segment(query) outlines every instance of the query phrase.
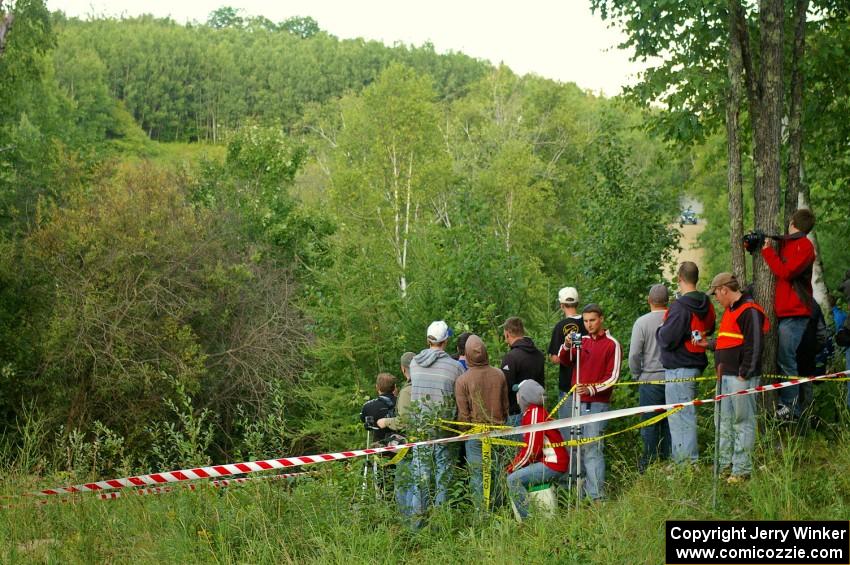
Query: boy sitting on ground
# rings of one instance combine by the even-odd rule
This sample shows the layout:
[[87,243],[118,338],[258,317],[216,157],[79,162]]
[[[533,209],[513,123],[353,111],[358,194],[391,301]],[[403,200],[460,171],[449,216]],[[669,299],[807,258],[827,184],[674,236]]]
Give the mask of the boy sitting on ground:
[[[508,467],[507,484],[512,501],[520,518],[525,519],[528,514],[528,494],[527,487],[554,481],[560,478],[569,468],[569,458],[566,448],[560,445],[563,441],[560,431],[555,429],[545,431],[525,433],[523,440],[526,444]],[[544,404],[544,388],[534,380],[526,379],[517,385],[517,398],[522,414],[521,426],[545,422],[548,417]]]

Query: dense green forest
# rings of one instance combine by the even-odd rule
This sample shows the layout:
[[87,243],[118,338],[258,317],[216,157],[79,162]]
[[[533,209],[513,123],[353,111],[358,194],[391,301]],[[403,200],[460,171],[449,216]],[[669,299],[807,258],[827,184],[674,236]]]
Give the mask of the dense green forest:
[[[181,425],[181,398],[189,395],[209,434],[203,453],[215,459],[236,453],[347,444],[357,426],[353,418],[377,371],[394,370],[401,351],[421,349],[425,325],[443,317],[456,329],[480,332],[498,353],[499,326],[510,314],[524,317],[542,347],[556,316],[555,291],[569,282],[609,309],[613,330],[624,336],[676,240],[668,227],[689,174],[688,156],[643,131],[641,111],[625,102],[592,96],[573,85],[515,73],[459,54],[436,54],[433,49],[340,40],[314,28],[297,32],[254,19],[185,26],[152,18],[81,21],[44,13],[29,33],[28,61],[16,61],[12,43],[2,64],[26,66],[12,107],[3,116],[4,257],[3,348],[5,422],[13,423],[24,408],[37,411],[69,432],[107,430],[126,440],[127,455],[144,459],[164,427]],[[273,428],[258,426],[258,417],[279,420]]]
[[[711,109],[659,107],[645,89],[610,98],[456,53],[437,53],[432,45],[413,46],[334,38],[309,17],[276,23],[223,7],[202,23],[183,24],[150,16],[82,20],[48,12],[41,0],[12,2],[13,26],[0,44],[0,420],[4,465],[21,480],[3,493],[50,478],[63,481],[358,446],[362,439],[357,414],[380,371],[398,372],[399,355],[424,348],[427,323],[443,318],[456,330],[481,334],[495,360],[505,351],[500,324],[518,314],[541,349],[558,318],[556,290],[568,284],[605,309],[607,325],[627,350],[631,323],[645,311],[648,287],[669,277],[681,196],[696,196],[705,206],[706,278],[730,267],[725,142]],[[850,264],[850,121],[850,78],[838,62],[850,58],[848,15],[837,8],[811,24],[807,62],[806,172],[827,283],[834,288]],[[611,442],[617,509],[651,500],[661,473],[628,490],[639,447],[634,433]],[[282,554],[229,545],[245,532],[230,529],[212,544],[232,560],[270,560]],[[358,488],[338,469],[332,480],[296,493],[299,501]],[[353,518],[318,506],[311,511],[334,537],[349,533],[340,523]],[[782,518],[792,507],[768,498],[777,485],[759,482],[753,500]],[[201,494],[194,529],[207,531],[217,498]],[[818,391],[819,409],[830,418],[840,417],[837,388]],[[328,538],[291,539],[289,560],[322,559],[322,554],[299,544]],[[616,517],[593,513],[574,523],[604,531],[618,527]],[[362,532],[360,552],[384,551],[380,531]],[[468,559],[493,556],[472,530]],[[709,477],[694,472],[671,496],[688,496],[687,484],[706,486]],[[277,504],[255,493],[235,515]],[[637,391],[621,388],[614,397],[616,407],[636,405]],[[509,536],[498,521],[482,527],[507,544]],[[532,525],[526,544],[542,543],[549,532]],[[367,507],[365,519],[387,522],[387,509]],[[87,554],[86,543],[69,542],[72,560]],[[570,549],[570,560],[584,556],[595,539]],[[778,463],[795,470],[802,457],[797,450]],[[466,518],[447,512],[443,524],[450,531]],[[449,559],[423,540],[426,559]],[[164,552],[174,560],[192,553],[188,546]],[[550,395],[556,394],[555,369],[549,368]],[[286,514],[284,523],[299,523],[306,515]],[[753,180],[753,167],[745,162],[746,187]],[[760,517],[755,505],[736,516]],[[98,547],[100,560],[116,555]],[[610,559],[627,558],[611,548]]]

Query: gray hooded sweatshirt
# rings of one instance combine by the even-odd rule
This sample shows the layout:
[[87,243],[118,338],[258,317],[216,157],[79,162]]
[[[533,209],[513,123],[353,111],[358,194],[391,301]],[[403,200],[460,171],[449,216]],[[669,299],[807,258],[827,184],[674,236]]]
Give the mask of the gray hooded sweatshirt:
[[443,350],[427,348],[416,355],[410,365],[411,391],[411,402],[419,407],[421,412],[431,412],[438,411],[442,416],[450,418],[454,417],[455,408],[454,389],[456,380],[464,371],[462,366]]

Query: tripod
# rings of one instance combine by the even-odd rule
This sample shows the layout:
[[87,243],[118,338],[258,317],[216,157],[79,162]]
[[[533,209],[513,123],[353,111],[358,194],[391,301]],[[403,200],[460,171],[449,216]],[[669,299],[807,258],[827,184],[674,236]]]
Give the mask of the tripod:
[[[570,434],[571,444],[576,443],[570,446],[570,464],[573,470],[570,473],[568,485],[572,489],[573,478],[575,478],[576,490],[577,495],[576,502],[577,507],[580,505],[582,497],[581,460],[581,446],[576,444],[580,442],[582,435],[582,429],[580,425],[575,425],[570,427]],[[577,390],[581,382],[580,377],[580,357],[581,343],[580,339],[575,341],[571,340],[571,347],[576,350],[576,358],[575,371],[576,377],[573,392],[571,412],[571,417],[575,418],[581,415],[580,399],[580,395]]]
[[[368,487],[369,477],[369,473],[370,467],[372,472],[372,480],[375,491],[375,497],[379,500],[381,496],[378,478],[378,473],[377,460],[373,457],[368,456],[364,458],[364,463],[362,480],[361,503],[365,498]],[[366,433],[366,449],[370,448],[372,445],[372,431],[367,428]]]

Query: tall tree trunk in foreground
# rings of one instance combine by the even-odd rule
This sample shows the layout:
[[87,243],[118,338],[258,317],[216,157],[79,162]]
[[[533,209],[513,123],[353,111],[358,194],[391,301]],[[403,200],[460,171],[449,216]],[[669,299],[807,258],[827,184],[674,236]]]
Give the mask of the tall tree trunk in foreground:
[[[757,150],[755,157],[755,182],[754,191],[756,228],[772,234],[777,233],[780,198],[780,159],[783,81],[783,22],[784,16],[782,0],[759,0],[760,37],[760,66],[758,76],[758,117],[754,125],[754,139]],[[775,327],[776,320],[773,305],[775,293],[775,277],[763,260],[754,260],[753,275],[756,300],[766,308]],[[777,332],[771,332],[766,340],[763,358],[763,369],[765,373],[775,372],[777,345]]]
[[785,194],[784,217],[784,227],[786,230],[792,214],[798,207],[798,201],[802,179],[802,142],[803,138],[802,125],[803,92],[804,80],[802,64],[805,50],[805,37],[806,15],[808,8],[809,0],[795,0],[793,19],[794,40],[793,47],[791,73],[791,95],[788,125],[789,139],[789,146],[786,177],[787,181]]
[[[743,229],[743,183],[740,134],[741,78],[743,71],[741,40],[736,28],[736,15],[734,6],[730,6],[729,25],[729,52],[727,60],[727,68],[730,85],[727,98],[726,115],[728,161],[728,172],[727,179],[729,200],[732,271],[739,281],[746,281],[746,264],[744,250],[742,245]],[[730,5],[738,2],[738,0],[731,0]]]

